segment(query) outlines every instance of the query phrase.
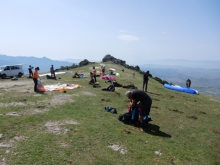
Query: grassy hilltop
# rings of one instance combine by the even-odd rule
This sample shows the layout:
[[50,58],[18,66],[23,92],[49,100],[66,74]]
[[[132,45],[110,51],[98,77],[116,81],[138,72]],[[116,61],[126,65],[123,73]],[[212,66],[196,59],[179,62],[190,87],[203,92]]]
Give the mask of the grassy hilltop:
[[[128,99],[125,97],[125,93],[128,89],[117,87],[114,93],[100,90],[110,85],[110,83],[98,78],[101,88],[95,88],[88,84],[89,80],[89,73],[93,65],[100,71],[100,64],[105,64],[107,73],[109,68],[115,68],[121,75],[116,77],[118,84],[127,84],[132,83],[140,89],[142,89],[142,75],[137,72],[112,63],[95,63],[80,67],[71,70],[73,74],[63,74],[57,75],[58,80],[53,80],[42,77],[41,80],[44,85],[55,84],[78,84],[83,87],[67,91],[47,92],[41,94],[33,92],[33,80],[25,77],[21,78],[17,81],[12,81],[9,79],[0,80],[0,165],[4,164],[9,165],[20,164],[24,165],[39,164],[76,164],[89,165],[124,164],[128,165],[145,164],[176,164],[180,165],[191,164],[220,164],[220,99],[203,95],[194,95],[173,91],[166,89],[154,79],[150,78],[148,85],[148,93],[153,101],[151,112],[152,121],[150,122],[149,129],[145,131],[122,123],[118,119],[119,114],[127,112]],[[110,106],[117,109],[118,114],[113,114],[104,110],[104,106]],[[88,78],[71,78],[75,72],[85,74]],[[124,73],[120,70],[125,69]]]

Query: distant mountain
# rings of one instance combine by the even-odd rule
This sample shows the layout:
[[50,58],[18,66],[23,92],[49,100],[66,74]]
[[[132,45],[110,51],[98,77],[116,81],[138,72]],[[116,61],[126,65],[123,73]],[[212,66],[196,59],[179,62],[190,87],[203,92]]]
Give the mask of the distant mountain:
[[145,64],[141,65],[142,66],[151,65],[152,68],[154,65],[158,65],[156,67],[174,67],[178,67],[195,68],[212,69],[220,69],[220,61],[212,61],[208,60],[204,61],[195,61],[179,59],[163,59],[159,60],[155,60],[149,61]]
[[[28,73],[28,69],[29,65],[34,66],[32,67],[37,67],[37,65],[40,69],[39,73],[40,72],[46,72],[50,70],[51,65],[54,65],[54,69],[60,68],[62,66],[69,66],[73,65],[73,62],[61,61],[56,60],[52,60],[48,58],[45,57],[41,58],[34,57],[18,56],[13,56],[1,55],[0,53],[0,65],[17,64],[24,64],[23,69],[25,73]],[[75,62],[74,64],[76,64]]]
[[80,59],[73,59],[70,58],[66,59],[61,59],[58,61],[64,61],[74,63],[77,65],[82,61],[84,60]]

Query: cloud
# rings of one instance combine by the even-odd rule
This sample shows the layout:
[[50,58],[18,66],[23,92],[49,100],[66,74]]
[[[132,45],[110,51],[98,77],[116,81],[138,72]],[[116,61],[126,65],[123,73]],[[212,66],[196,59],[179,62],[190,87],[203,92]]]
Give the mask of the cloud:
[[121,40],[130,41],[138,41],[139,39],[139,38],[134,36],[128,35],[121,35],[117,37]]

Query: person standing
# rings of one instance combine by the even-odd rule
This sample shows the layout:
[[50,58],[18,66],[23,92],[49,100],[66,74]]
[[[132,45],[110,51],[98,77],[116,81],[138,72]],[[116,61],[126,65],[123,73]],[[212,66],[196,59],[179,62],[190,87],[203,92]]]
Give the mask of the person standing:
[[103,66],[102,70],[102,74],[104,77],[105,73],[105,66]]
[[29,78],[33,77],[33,73],[32,70],[33,68],[30,64],[28,69],[29,73]]
[[145,92],[147,92],[148,80],[149,80],[148,75],[149,77],[149,71],[146,71],[146,73],[144,73],[143,78],[143,92],[145,89]]
[[191,80],[189,78],[186,82],[186,87],[189,88],[190,88],[191,84]]
[[33,76],[34,86],[34,91],[37,92],[38,92],[37,85],[39,76],[38,71],[39,69],[40,71],[39,67],[37,67],[35,68],[32,78]]
[[96,80],[96,70],[94,65],[92,71],[92,72],[94,80],[96,81],[94,82],[98,82]]
[[51,75],[51,77],[54,79],[56,79],[55,72],[53,65],[52,64],[50,69]]
[[[150,111],[152,103],[152,100],[149,95],[147,95],[144,91],[138,90],[134,90],[136,91],[128,91],[124,94],[131,100],[130,108],[131,106],[132,109],[136,107],[137,105],[138,104],[139,110],[140,110],[138,118],[138,122],[137,124],[144,127],[148,125],[147,120],[144,120],[144,118],[148,119],[148,118]],[[138,103],[139,102],[139,105]]]

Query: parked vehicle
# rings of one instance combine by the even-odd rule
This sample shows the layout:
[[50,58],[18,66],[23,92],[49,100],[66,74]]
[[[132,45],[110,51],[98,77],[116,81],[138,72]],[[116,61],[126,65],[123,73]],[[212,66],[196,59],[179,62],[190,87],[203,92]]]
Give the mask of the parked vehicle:
[[12,77],[17,76],[15,77],[20,77],[24,75],[24,70],[23,72],[22,64],[15,64],[13,65],[8,65],[0,66],[0,76],[3,80],[4,79],[7,77]]

